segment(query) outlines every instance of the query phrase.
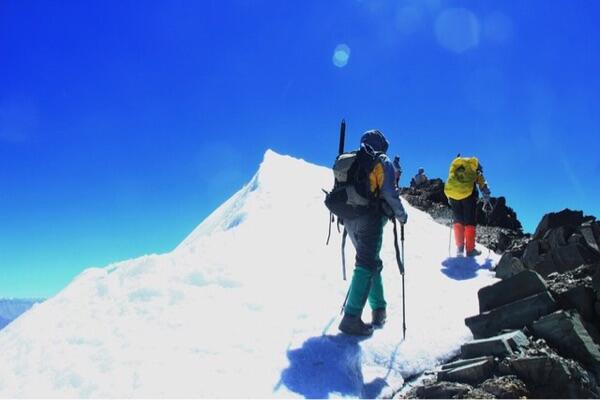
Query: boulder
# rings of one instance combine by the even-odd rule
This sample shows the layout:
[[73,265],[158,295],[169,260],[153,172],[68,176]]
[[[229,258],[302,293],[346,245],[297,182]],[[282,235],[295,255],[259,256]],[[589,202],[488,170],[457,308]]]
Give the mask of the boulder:
[[452,382],[439,382],[419,387],[415,391],[417,398],[430,399],[441,399],[462,398],[474,388],[469,385]]
[[589,221],[582,224],[580,228],[581,233],[589,247],[593,249],[596,253],[600,254],[600,223],[596,222]]
[[575,231],[574,227],[566,226],[563,226],[553,229],[547,231],[543,238],[543,239],[547,244],[550,248],[554,248],[564,246],[569,243],[569,239]]
[[571,371],[568,364],[562,359],[548,356],[540,356],[536,357],[521,358],[510,360],[511,368],[519,378],[523,380],[532,391],[532,397],[543,398],[592,398],[597,396],[593,390],[594,385],[582,377],[574,376],[574,371]]
[[600,346],[593,341],[592,337],[598,337],[598,332],[588,332],[592,327],[586,327],[577,312],[561,310],[541,318],[537,321],[533,323],[533,330],[536,336],[543,338],[550,344],[558,349],[560,353],[573,358],[581,362],[590,368],[596,373],[600,373]]
[[542,260],[542,253],[541,244],[539,240],[531,240],[525,249],[524,253],[522,257],[522,261],[526,268],[531,269]]
[[545,215],[539,223],[533,236],[534,239],[539,239],[543,237],[548,230],[565,226],[569,226],[575,228],[579,227],[584,221],[583,211],[575,211],[568,209],[562,211],[557,213],[550,213]]
[[556,302],[547,290],[545,291],[485,312],[479,315],[471,317],[465,319],[465,323],[472,332],[475,338],[483,338],[492,336],[505,329],[520,329],[543,316],[551,313],[555,311],[557,307]]
[[557,296],[560,307],[567,310],[570,309],[575,309],[581,316],[584,320],[591,321],[595,320],[595,315],[594,304],[596,300],[596,297],[592,288],[584,286],[577,286]]
[[484,312],[545,291],[548,289],[544,279],[536,272],[526,270],[492,285],[481,288],[478,292],[479,306],[480,312]]
[[521,347],[526,347],[529,343],[528,339],[520,330],[484,339],[474,340],[466,343],[461,346],[461,356],[464,358],[472,358],[484,356],[499,356],[499,357],[511,355]]
[[516,399],[530,396],[529,392],[524,382],[514,375],[510,375],[488,379],[480,385],[481,389],[491,394],[496,398],[503,399]]
[[600,301],[600,267],[597,267],[592,279],[592,287],[596,295],[597,299],[599,299]]
[[493,399],[495,398],[492,394],[485,391],[479,388],[474,388],[474,389],[468,392],[465,397],[467,399]]
[[569,271],[582,265],[592,263],[597,260],[587,247],[585,247],[579,244],[572,244],[552,249],[550,253],[555,263],[559,268],[559,272]]
[[497,265],[494,268],[496,278],[505,279],[517,274],[525,270],[524,265],[521,260],[515,257],[510,253],[505,253],[501,258]]
[[482,361],[478,361],[470,364],[464,365],[448,370],[443,370],[438,373],[438,379],[440,380],[452,382],[476,384],[482,382],[491,376],[494,368],[494,361],[487,359]]
[[591,263],[597,260],[592,253],[587,247],[577,243],[570,243],[564,246],[553,248],[547,253],[539,256],[533,265],[529,266],[528,267],[545,277],[552,273],[557,272],[562,273],[576,268],[582,265]]

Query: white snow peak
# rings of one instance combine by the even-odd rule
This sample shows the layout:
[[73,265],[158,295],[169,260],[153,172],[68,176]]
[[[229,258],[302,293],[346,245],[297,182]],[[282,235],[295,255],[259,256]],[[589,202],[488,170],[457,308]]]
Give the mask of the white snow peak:
[[[429,216],[405,204],[410,217],[406,229],[406,278],[407,340],[402,340],[401,280],[395,260],[391,224],[387,224],[382,252],[389,323],[370,338],[361,340],[338,333],[339,311],[349,284],[341,279],[340,235],[334,229],[330,246],[325,246],[329,214],[324,206],[322,188],[329,189],[333,182],[331,170],[268,150],[254,178],[201,223],[172,253],[146,256],[101,268],[87,269],[55,297],[35,306],[0,333],[0,397],[224,397],[233,398],[284,397],[371,397],[387,395],[402,385],[403,380],[457,354],[460,345],[471,337],[462,319],[477,313],[477,289],[495,281],[488,269],[497,256],[461,260],[448,259],[448,228],[435,223]],[[347,247],[348,273],[351,277],[354,253],[350,243]],[[362,318],[370,321],[368,305]]]

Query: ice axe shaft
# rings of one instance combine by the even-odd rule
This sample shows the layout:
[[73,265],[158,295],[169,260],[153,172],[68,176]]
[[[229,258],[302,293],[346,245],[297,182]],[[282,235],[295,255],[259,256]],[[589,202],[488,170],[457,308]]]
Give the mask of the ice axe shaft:
[[345,119],[342,119],[340,127],[339,145],[338,154],[339,155],[340,155],[344,153],[345,142],[345,138],[346,124]]
[[402,299],[403,321],[403,339],[405,339],[406,331],[406,322],[405,297],[405,280],[404,257],[404,224],[401,224],[401,254],[398,243],[397,227],[395,217],[392,218],[393,226],[394,238],[394,242],[396,257],[397,262],[402,279]]

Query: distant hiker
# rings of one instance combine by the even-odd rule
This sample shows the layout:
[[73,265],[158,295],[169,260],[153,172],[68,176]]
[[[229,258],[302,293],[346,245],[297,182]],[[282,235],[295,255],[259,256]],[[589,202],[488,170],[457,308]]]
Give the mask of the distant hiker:
[[474,157],[469,158],[458,155],[452,162],[450,166],[448,178],[445,184],[444,192],[448,198],[453,211],[454,223],[453,227],[455,236],[455,241],[457,248],[457,255],[462,256],[466,248],[466,256],[473,257],[481,254],[481,252],[475,249],[476,225],[476,218],[477,202],[479,195],[477,187],[481,190],[486,207],[489,207],[490,201],[490,191],[483,175],[483,169],[478,159]]
[[[397,182],[399,171],[386,154],[389,145],[383,134],[377,130],[370,130],[363,134],[358,152],[342,154],[337,160],[343,160],[345,156],[354,157],[357,166],[349,169],[347,174],[356,176],[354,186],[351,190],[347,190],[345,195],[346,203],[362,201],[364,205],[359,207],[353,206],[352,210],[362,210],[354,215],[342,218],[344,225],[356,250],[355,268],[344,309],[344,316],[339,326],[342,332],[353,335],[370,335],[373,331],[373,326],[382,327],[386,321],[386,302],[384,296],[381,273],[383,265],[379,255],[382,244],[384,226],[388,218],[395,217],[400,223],[405,224],[408,217],[400,200]],[[363,309],[368,299],[372,312],[372,324],[365,324],[361,318]]]
[[410,186],[414,188],[416,188],[423,184],[428,182],[428,178],[425,174],[424,168],[419,168],[417,173],[411,180]]

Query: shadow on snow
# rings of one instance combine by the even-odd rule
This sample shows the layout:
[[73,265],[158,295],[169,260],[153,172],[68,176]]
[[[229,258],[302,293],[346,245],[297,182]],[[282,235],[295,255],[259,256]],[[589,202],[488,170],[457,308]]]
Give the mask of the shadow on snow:
[[481,269],[488,270],[492,267],[492,259],[486,259],[484,264],[479,264],[475,258],[467,257],[451,257],[442,262],[443,267],[441,270],[443,274],[452,279],[457,280],[466,280],[474,278],[477,276],[477,271]]
[[340,334],[336,335],[326,335],[310,338],[304,342],[301,348],[287,351],[287,355],[291,365],[282,373],[280,382],[290,390],[307,398],[328,398],[332,394],[365,398],[376,398],[387,385],[386,380],[382,378],[377,378],[368,383],[364,383],[361,367],[361,349],[358,343],[366,338]]

